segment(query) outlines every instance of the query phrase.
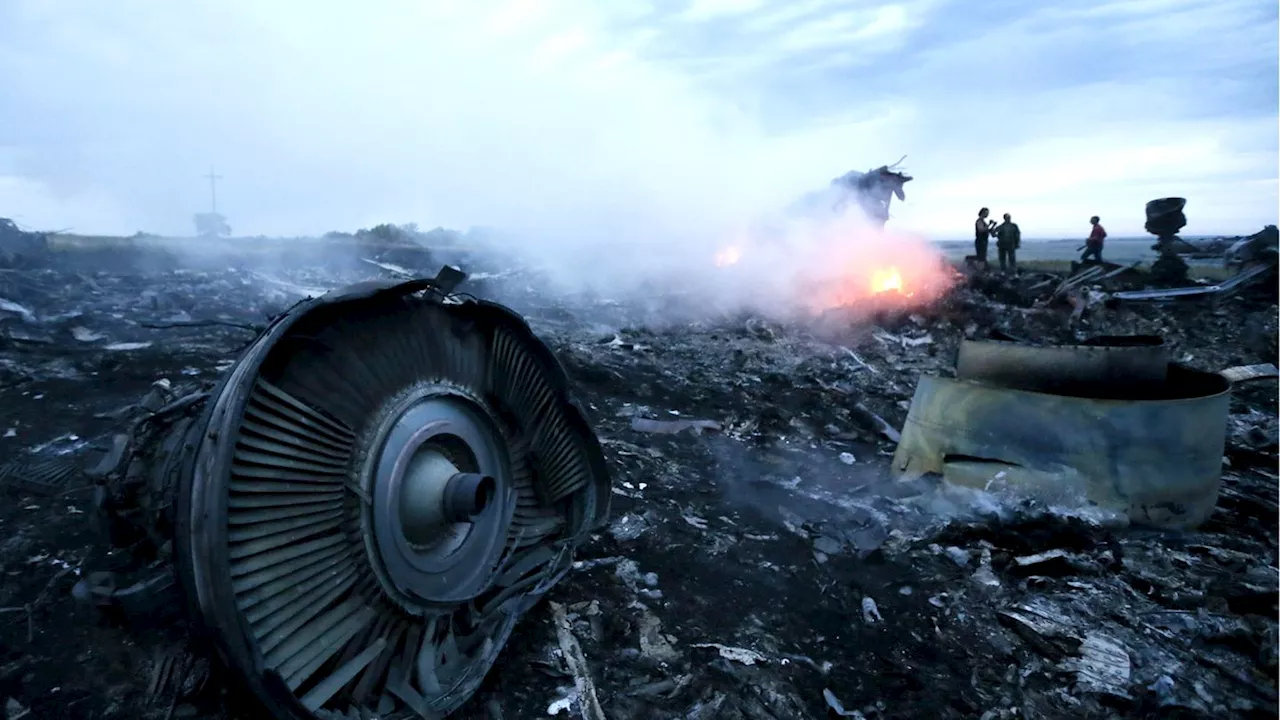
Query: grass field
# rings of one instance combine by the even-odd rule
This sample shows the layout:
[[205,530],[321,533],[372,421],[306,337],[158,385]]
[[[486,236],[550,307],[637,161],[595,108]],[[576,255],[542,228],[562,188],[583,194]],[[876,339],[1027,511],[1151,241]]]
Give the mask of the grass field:
[[[1064,272],[1069,270],[1071,261],[1079,259],[1082,240],[1024,240],[1018,252],[1018,264],[1025,269],[1035,269],[1054,272]],[[1120,264],[1141,263],[1140,267],[1147,267],[1158,257],[1151,247],[1155,238],[1116,238],[1107,240],[1103,254],[1105,260]],[[1214,280],[1221,280],[1231,276],[1234,272],[1224,268],[1219,260],[1188,260],[1191,276]],[[948,241],[938,243],[949,258],[958,261],[973,253],[972,242]],[[997,261],[995,246],[992,242],[989,251],[989,258],[993,264]]]

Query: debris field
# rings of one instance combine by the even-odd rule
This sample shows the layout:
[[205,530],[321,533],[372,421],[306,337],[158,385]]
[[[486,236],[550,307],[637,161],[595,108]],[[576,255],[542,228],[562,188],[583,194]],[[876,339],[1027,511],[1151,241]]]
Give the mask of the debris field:
[[[1141,272],[1118,267],[1075,282],[1051,273],[965,276],[938,302],[870,316],[835,310],[804,324],[745,313],[674,320],[642,305],[543,293],[536,275],[489,265],[460,288],[513,306],[557,353],[594,421],[614,477],[613,516],[579,555],[573,571],[521,624],[480,692],[460,718],[888,718],[1277,717],[1277,395],[1274,378],[1242,383],[1233,390],[1220,495],[1213,515],[1195,531],[1169,532],[1135,526],[1123,515],[1078,503],[892,479],[889,464],[920,375],[953,376],[957,348],[963,339],[994,338],[1040,344],[1074,344],[1095,336],[1159,336],[1180,364],[1207,371],[1276,361],[1277,305],[1274,285],[1168,303],[1110,302],[1108,291],[1143,288]],[[355,280],[435,271],[370,258],[349,268],[190,269],[159,261],[142,269],[67,262],[0,273],[0,528],[4,582],[0,587],[0,697],[10,718],[250,717],[220,672],[188,649],[182,627],[104,612],[74,599],[70,590],[84,574],[127,564],[102,550],[91,481],[83,474],[112,428],[189,387],[209,386],[270,317],[305,297]]]

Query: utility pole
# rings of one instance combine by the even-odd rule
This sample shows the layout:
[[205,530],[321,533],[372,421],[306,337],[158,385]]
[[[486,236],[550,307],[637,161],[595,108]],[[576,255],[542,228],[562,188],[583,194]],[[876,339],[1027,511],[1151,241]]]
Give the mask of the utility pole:
[[203,177],[209,180],[211,197],[211,213],[216,214],[217,212],[216,199],[216,181],[223,177],[215,174],[213,166],[211,166],[208,174]]

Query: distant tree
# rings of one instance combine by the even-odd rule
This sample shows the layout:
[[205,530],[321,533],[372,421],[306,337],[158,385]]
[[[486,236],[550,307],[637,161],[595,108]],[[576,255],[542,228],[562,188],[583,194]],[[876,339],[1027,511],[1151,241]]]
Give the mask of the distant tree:
[[203,237],[224,237],[231,235],[231,229],[224,216],[218,213],[200,213],[193,216],[197,234]]
[[388,223],[383,223],[370,228],[358,230],[354,235],[363,242],[370,242],[380,244],[401,244],[412,241],[402,227]]

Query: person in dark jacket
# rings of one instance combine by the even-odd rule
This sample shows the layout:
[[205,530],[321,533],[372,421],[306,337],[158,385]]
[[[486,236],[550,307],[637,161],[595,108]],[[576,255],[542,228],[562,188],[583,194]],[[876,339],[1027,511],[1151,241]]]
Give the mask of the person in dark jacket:
[[1102,251],[1107,233],[1101,224],[1099,216],[1094,216],[1089,219],[1092,226],[1091,232],[1086,242],[1085,249],[1081,257],[1081,263],[1089,262],[1091,258],[1098,263],[1103,263]]
[[984,207],[980,209],[975,225],[975,261],[981,263],[985,268],[988,264],[988,248],[990,235],[996,224],[988,219],[989,209]]
[[1017,274],[1016,259],[1016,252],[1020,245],[1020,230],[1017,224],[1013,223],[1009,213],[1004,213],[1003,222],[993,231],[997,239],[998,258],[1002,274],[1007,271]]

